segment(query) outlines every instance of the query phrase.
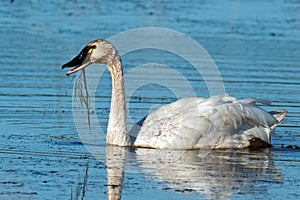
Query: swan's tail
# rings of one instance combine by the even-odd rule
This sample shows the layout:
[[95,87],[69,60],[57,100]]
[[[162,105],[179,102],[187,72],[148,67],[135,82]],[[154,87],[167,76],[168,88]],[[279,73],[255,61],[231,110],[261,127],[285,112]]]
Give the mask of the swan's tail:
[[271,128],[273,130],[283,121],[287,113],[287,110],[275,110],[277,111],[273,111],[269,112],[277,121]]

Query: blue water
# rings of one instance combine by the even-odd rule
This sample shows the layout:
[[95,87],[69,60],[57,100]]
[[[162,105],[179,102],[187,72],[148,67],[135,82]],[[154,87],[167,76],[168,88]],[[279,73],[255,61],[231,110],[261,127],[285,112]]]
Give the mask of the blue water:
[[[300,1],[292,1],[135,1],[131,2],[115,1],[35,1],[5,0],[0,2],[0,114],[0,199],[81,199],[83,190],[85,190],[84,199],[107,199],[108,185],[107,162],[108,155],[104,139],[98,142],[96,155],[89,152],[89,147],[83,145],[78,135],[73,118],[72,105],[73,82],[76,80],[75,76],[66,77],[60,66],[77,54],[86,43],[97,38],[109,38],[121,32],[135,28],[150,27],[160,27],[178,31],[195,40],[209,53],[221,73],[226,93],[241,98],[250,96],[270,100],[272,105],[264,108],[269,110],[284,109],[289,111],[285,121],[276,130],[272,137],[274,148],[258,151],[237,150],[215,151],[167,151],[143,149],[125,149],[121,150],[126,156],[122,195],[122,199],[282,199],[287,198],[298,199],[300,195],[300,179],[298,174],[300,167],[300,150],[282,149],[281,145],[300,145],[300,69],[299,65],[300,61]],[[203,79],[187,61],[180,57],[171,53],[153,49],[142,49],[122,56],[125,74],[137,66],[153,63],[171,67],[184,76],[192,86],[196,95],[206,97],[210,95]],[[176,95],[156,82],[139,88],[130,98],[129,113],[133,121],[141,120],[151,109],[176,100]],[[105,70],[97,89],[95,106],[101,129],[105,131],[107,125],[111,87],[109,74]],[[152,73],[159,79],[164,80],[172,78],[158,67]],[[140,74],[137,78],[144,80],[151,71]],[[175,79],[174,86],[180,88]]]

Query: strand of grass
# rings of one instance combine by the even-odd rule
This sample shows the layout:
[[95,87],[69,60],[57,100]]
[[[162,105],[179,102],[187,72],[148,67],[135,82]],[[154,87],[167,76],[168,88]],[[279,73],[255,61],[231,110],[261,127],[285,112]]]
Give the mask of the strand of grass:
[[90,108],[89,95],[86,76],[85,70],[81,70],[83,71],[78,75],[76,80],[75,83],[75,97],[78,98],[79,98],[81,105],[85,107],[87,109],[87,113],[88,125],[91,132],[91,127],[90,114],[91,116]]
[[71,195],[70,199],[73,200],[73,188],[71,184]]
[[84,180],[82,192],[82,196],[81,200],[85,200],[84,199],[86,192],[87,188],[88,176],[88,163],[87,161],[85,175]]
[[85,95],[86,100],[86,104],[88,121],[89,129],[91,129],[90,118],[90,113],[91,115],[90,110],[89,96],[88,89],[86,79],[86,74],[84,69],[83,72],[83,79],[84,85],[86,96]]

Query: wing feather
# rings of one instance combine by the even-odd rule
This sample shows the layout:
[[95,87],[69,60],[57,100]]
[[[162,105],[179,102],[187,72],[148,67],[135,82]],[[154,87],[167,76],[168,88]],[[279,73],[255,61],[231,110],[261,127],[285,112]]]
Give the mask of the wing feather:
[[207,99],[197,97],[185,98],[164,106],[149,114],[143,124],[134,143],[134,146],[167,149],[183,149],[206,148],[241,148],[249,146],[249,140],[255,137],[259,138],[270,144],[270,135],[274,124],[279,123],[271,114],[256,106],[256,102],[267,104],[270,102],[258,99],[248,98],[239,100],[226,94],[211,97]]

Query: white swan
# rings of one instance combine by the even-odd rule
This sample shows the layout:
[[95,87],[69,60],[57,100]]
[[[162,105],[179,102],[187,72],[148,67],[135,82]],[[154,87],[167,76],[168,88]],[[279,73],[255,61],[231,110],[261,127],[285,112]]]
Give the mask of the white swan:
[[76,67],[65,73],[69,75],[83,69],[93,63],[99,63],[106,64],[109,71],[112,77],[112,97],[106,138],[107,144],[122,146],[128,146],[152,148],[165,149],[188,149],[211,148],[241,148],[250,147],[254,145],[263,146],[271,146],[270,141],[270,136],[275,127],[283,120],[288,111],[282,110],[268,112],[256,106],[256,102],[267,104],[269,103],[263,100],[248,98],[239,100],[226,94],[211,97],[206,99],[198,97],[185,98],[164,106],[151,113],[144,119],[140,121],[141,127],[136,126],[131,130],[130,135],[136,134],[136,138],[131,141],[126,129],[126,109],[122,67],[120,57],[116,49],[108,42],[104,40],[96,40],[87,44],[79,54],[69,62],[63,65],[62,68],[71,67]]

